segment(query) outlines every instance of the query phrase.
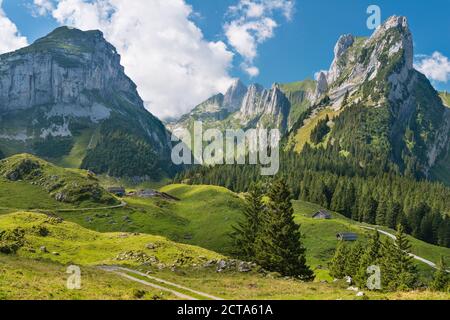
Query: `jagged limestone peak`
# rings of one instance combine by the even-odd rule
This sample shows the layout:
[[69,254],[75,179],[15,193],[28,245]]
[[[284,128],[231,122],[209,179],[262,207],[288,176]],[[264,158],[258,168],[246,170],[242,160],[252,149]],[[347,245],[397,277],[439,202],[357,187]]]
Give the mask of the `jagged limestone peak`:
[[232,84],[227,91],[224,97],[223,106],[225,109],[231,112],[238,110],[241,106],[248,89],[247,88],[242,82],[240,79],[235,79]]

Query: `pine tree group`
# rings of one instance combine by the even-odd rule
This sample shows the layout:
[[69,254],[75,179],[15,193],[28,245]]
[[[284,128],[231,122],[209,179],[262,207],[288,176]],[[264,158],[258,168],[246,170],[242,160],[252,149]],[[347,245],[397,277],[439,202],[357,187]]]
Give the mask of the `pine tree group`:
[[291,201],[292,197],[291,193],[286,183],[282,180],[277,180],[271,184],[270,188],[267,194],[267,201],[263,201],[263,195],[260,188],[254,186],[247,197],[247,203],[244,212],[244,220],[235,229],[235,237],[236,244],[240,249],[240,255],[250,260],[254,261],[267,270],[280,273],[281,275],[295,277],[307,281],[314,279],[314,273],[306,264],[305,249],[302,243],[302,237],[299,226],[294,221],[294,213]]
[[[351,276],[359,287],[363,288],[367,286],[368,274],[368,269],[371,265],[380,267],[381,277],[380,281],[383,290],[391,290],[391,291],[411,289],[417,287],[417,278],[418,272],[412,258],[409,254],[410,244],[400,224],[398,228],[395,242],[388,239],[384,242],[380,241],[379,233],[375,232],[370,238],[365,248],[360,243],[356,243],[350,246],[343,242],[338,244],[335,254],[330,263],[330,274],[336,278],[341,279],[347,276]],[[442,279],[441,274],[435,278]],[[439,279],[436,283],[442,283]]]

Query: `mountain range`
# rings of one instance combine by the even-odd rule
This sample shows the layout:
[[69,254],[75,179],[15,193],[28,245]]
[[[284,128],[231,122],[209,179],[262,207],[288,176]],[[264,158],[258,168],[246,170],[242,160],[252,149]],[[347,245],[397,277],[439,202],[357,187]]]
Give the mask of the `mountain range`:
[[82,31],[66,27],[59,28],[28,47],[0,56],[0,152],[6,156],[21,152],[29,152],[67,167],[79,167],[114,176],[154,179],[173,175],[178,169],[171,164],[170,157],[171,146],[170,132],[176,133],[182,129],[192,130],[194,121],[203,121],[204,127],[229,128],[279,128],[285,137],[285,149],[301,152],[306,145],[323,148],[358,163],[361,168],[373,166],[416,177],[445,180],[449,176],[450,114],[447,95],[437,93],[426,77],[413,68],[413,38],[405,17],[393,16],[381,25],[370,38],[358,37],[348,34],[340,37],[334,49],[334,59],[329,70],[320,72],[316,80],[306,80],[288,84],[274,83],[270,89],[256,83],[247,86],[237,78],[227,91],[213,96],[176,121],[164,124],[146,110],[133,82],[126,76],[116,49],[106,41],[100,31]]
[[385,21],[370,37],[358,37],[348,34],[340,37],[334,49],[334,59],[328,71],[320,72],[316,81],[310,80],[287,84],[274,84],[269,90],[255,83],[246,88],[238,79],[224,95],[219,94],[205,101],[175,123],[168,124],[174,133],[183,128],[191,129],[194,120],[201,120],[210,127],[267,128],[279,128],[286,137],[286,149],[301,152],[306,144],[316,147],[320,146],[349,159],[357,160],[361,167],[371,166],[417,177],[438,179],[442,178],[442,171],[448,172],[448,154],[450,138],[450,109],[444,105],[446,94],[439,95],[425,76],[413,68],[413,39],[406,17],[394,16]]

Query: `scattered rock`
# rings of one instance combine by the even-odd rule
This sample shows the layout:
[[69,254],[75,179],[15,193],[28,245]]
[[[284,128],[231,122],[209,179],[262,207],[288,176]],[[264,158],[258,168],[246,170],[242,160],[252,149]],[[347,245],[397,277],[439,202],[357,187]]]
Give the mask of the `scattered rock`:
[[145,245],[146,249],[153,250],[155,250],[158,246],[156,244],[152,243],[149,243]]
[[52,255],[58,256],[61,255],[57,252],[52,252]]
[[115,259],[119,261],[134,261],[147,265],[155,264],[159,262],[158,258],[154,256],[149,256],[143,252],[141,251],[128,251],[126,252],[120,253]]
[[41,246],[39,250],[44,253],[48,253],[48,251],[46,247],[45,246]]
[[238,271],[242,273],[246,273],[252,271],[251,265],[248,263],[244,262],[240,262],[238,266]]
[[360,289],[357,287],[351,286],[347,288],[347,290],[352,291],[358,292],[357,291]]
[[222,272],[228,268],[228,264],[227,261],[223,260],[220,260],[217,264],[217,272]]
[[214,266],[218,263],[217,262],[216,260],[210,260],[208,261],[203,265],[205,268],[209,268]]
[[356,294],[357,297],[361,297],[365,296],[365,293],[361,291]]

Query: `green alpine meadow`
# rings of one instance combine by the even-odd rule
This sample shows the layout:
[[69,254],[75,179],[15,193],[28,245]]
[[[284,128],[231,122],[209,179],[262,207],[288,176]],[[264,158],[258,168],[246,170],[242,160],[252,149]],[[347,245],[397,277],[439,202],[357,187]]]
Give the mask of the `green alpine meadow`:
[[[269,86],[257,83],[259,56],[251,51],[273,36],[270,22],[260,35],[251,20],[287,15],[291,1],[241,0],[227,13],[231,18],[238,10],[248,10],[245,17],[225,23],[225,39],[203,47],[188,37],[179,42],[180,31],[169,27],[145,38],[144,49],[153,41],[158,48],[139,61],[132,35],[122,36],[123,29],[134,28],[139,22],[112,26],[121,7],[106,0],[111,7],[101,15],[103,29],[76,25],[76,17],[64,17],[66,1],[56,1],[34,13],[36,20],[51,14],[61,26],[31,42],[6,50],[0,37],[0,226],[0,300],[450,300],[450,93],[439,89],[423,68],[433,67],[435,78],[449,77],[449,72],[423,60],[415,51],[414,31],[407,16],[388,16],[366,36],[342,34],[321,63],[330,67],[317,73],[314,79],[297,77],[295,82],[274,78]],[[249,136],[243,137],[244,152],[228,161],[202,162],[195,150],[233,134],[259,132],[270,130],[280,133],[276,147],[271,140],[260,152],[255,165]],[[206,61],[217,75],[222,55],[225,62],[242,55],[241,72],[227,83],[227,89],[207,97],[202,85],[224,80],[200,77],[187,84],[184,77],[200,71],[183,50],[166,55],[180,43]],[[185,107],[177,107],[177,116],[163,117],[161,110],[169,109],[173,97],[156,95],[148,100],[148,93],[165,89],[185,94]],[[160,62],[162,58],[177,61],[171,70],[153,75],[159,83],[149,82],[148,75],[136,77],[136,71]],[[275,175],[261,175],[266,166],[261,151],[278,158],[279,168]],[[196,41],[203,36],[194,14],[187,29]],[[236,149],[228,144],[209,153],[215,159]],[[183,145],[183,158],[192,161],[180,164],[174,161],[174,149]],[[214,132],[196,141],[196,123],[201,123],[204,132]],[[207,98],[196,106],[189,104],[191,95]],[[0,21],[7,18],[8,7],[0,2]],[[96,10],[102,9],[98,1],[80,1]],[[246,39],[242,44],[234,33],[245,28]],[[172,73],[179,74],[181,81],[169,81]],[[194,145],[184,138],[182,132],[194,138]],[[184,92],[185,85],[195,86],[193,92]],[[172,1],[173,9],[186,1]],[[253,49],[243,50],[254,39]],[[443,63],[449,59],[432,55]],[[281,68],[274,74],[288,72]]]

